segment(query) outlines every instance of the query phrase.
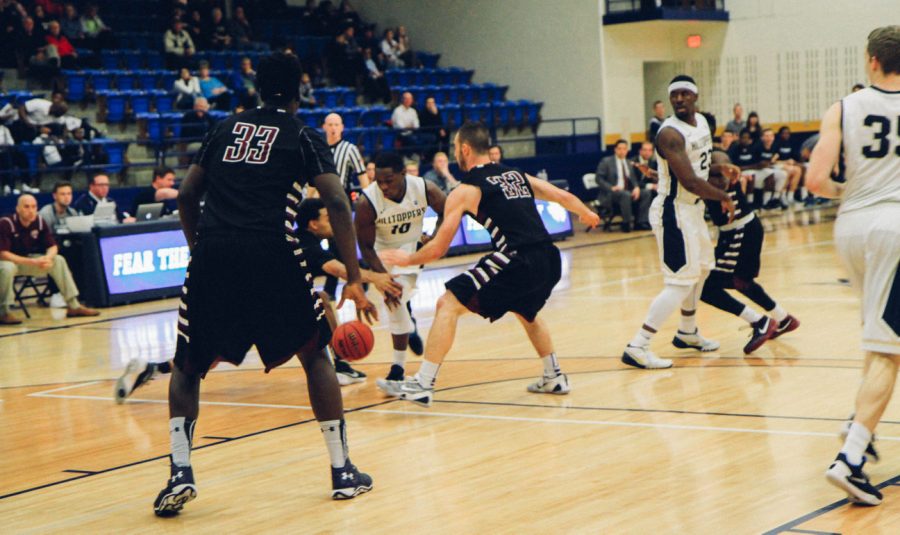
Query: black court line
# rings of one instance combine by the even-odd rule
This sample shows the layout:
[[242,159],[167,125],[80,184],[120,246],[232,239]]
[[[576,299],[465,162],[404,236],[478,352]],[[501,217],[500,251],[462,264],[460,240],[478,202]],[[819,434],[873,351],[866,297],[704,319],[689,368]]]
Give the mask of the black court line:
[[53,326],[40,328],[18,332],[5,334],[0,334],[0,339],[12,337],[29,335],[59,330],[63,330],[75,328],[121,320],[136,318],[165,313],[171,313],[177,311],[177,308],[163,310],[139,313],[111,318],[106,318],[72,324]]
[[[784,524],[766,532],[762,535],[775,535],[786,532],[815,533],[821,533],[814,531],[799,531],[795,528],[804,523],[816,518],[850,503],[847,499],[842,499]],[[876,488],[881,489],[890,486],[900,484],[900,474],[880,483]]]
[[229,441],[234,440],[234,437],[229,437],[209,436],[204,436],[200,438],[206,439],[210,439],[224,441]]
[[791,529],[786,532],[793,533],[797,533],[817,535],[843,535],[839,532],[828,532],[812,530],[795,529]]
[[97,472],[84,470],[66,469],[68,470],[64,470],[61,472],[72,473],[83,474],[92,475],[96,473]]

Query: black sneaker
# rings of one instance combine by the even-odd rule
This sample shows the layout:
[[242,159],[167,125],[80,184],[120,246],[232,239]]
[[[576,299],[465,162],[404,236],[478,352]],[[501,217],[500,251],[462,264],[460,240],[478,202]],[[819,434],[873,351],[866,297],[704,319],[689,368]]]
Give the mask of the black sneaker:
[[400,386],[405,380],[405,372],[404,368],[396,364],[392,364],[389,373],[385,379],[376,379],[376,385],[379,390],[390,396],[399,397],[401,393]]
[[422,356],[424,352],[424,344],[422,339],[417,330],[415,330],[409,334],[408,347],[414,354],[418,356]]
[[774,339],[782,335],[797,329],[800,325],[799,320],[789,314],[785,319],[778,323],[775,334],[771,337]]
[[337,358],[334,363],[338,381],[341,386],[346,386],[351,384],[365,382],[367,375],[363,372],[354,369],[345,361]]
[[332,498],[338,500],[351,499],[358,495],[372,490],[373,486],[372,478],[367,474],[361,472],[347,459],[345,466],[341,468],[334,468],[333,466],[331,471],[333,488],[332,493]]
[[168,481],[166,486],[159,494],[154,503],[154,511],[157,516],[164,517],[171,517],[177,515],[182,509],[186,503],[196,498],[197,494],[197,490],[192,471],[190,466],[182,467],[171,465],[171,476]]
[[749,354],[755,351],[767,341],[775,336],[776,328],[776,322],[765,315],[762,319],[752,324],[753,331],[750,339],[744,347],[742,352]]
[[850,464],[843,453],[839,453],[835,460],[826,472],[826,479],[830,483],[846,492],[850,501],[862,505],[876,506],[880,504],[883,497],[881,492],[871,484],[868,478],[862,469],[866,461],[864,457],[861,463],[857,466]]

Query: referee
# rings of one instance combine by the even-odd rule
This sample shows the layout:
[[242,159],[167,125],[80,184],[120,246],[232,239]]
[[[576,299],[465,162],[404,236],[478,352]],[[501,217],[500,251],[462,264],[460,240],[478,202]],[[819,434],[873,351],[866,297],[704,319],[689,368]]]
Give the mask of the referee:
[[[354,186],[354,175],[360,188],[364,188],[370,184],[365,167],[365,163],[356,145],[342,139],[344,128],[342,117],[336,113],[326,115],[323,125],[328,145],[332,153],[336,168],[344,189],[352,204],[353,198],[351,192]],[[328,275],[323,290],[334,299],[336,293],[338,278]],[[335,247],[330,242],[331,250]]]

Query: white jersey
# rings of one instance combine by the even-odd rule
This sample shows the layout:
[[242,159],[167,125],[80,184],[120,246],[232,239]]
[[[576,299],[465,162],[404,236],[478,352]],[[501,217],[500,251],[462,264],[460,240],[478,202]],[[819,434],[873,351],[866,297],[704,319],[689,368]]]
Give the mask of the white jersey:
[[900,92],[887,92],[871,86],[841,99],[843,155],[845,167],[846,187],[841,204],[840,213],[856,210],[883,203],[900,203],[900,123]]
[[[674,116],[667,118],[660,127],[660,132],[667,127],[674,128],[684,137],[686,151],[696,175],[703,180],[708,180],[712,147],[712,138],[706,118],[700,113],[695,114],[696,127],[682,121]],[[657,151],[658,166],[658,192],[659,196],[690,204],[697,203],[698,197],[678,184],[677,178],[673,176],[667,161]]]
[[[425,213],[428,206],[425,179],[406,174],[406,194],[400,202],[395,202],[385,197],[375,181],[362,191],[375,211],[376,238],[374,247],[376,251],[387,249],[400,249],[409,253],[415,252],[423,231]],[[391,274],[417,274],[422,269],[418,266],[398,267],[394,266],[389,270]]]

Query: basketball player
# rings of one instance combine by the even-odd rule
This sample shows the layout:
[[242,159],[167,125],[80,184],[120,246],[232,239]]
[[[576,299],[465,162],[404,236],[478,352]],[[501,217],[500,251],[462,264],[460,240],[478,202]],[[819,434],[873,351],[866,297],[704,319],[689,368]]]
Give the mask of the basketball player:
[[433,238],[417,252],[395,249],[380,252],[385,263],[397,266],[413,266],[432,262],[445,255],[465,213],[471,215],[489,231],[495,251],[482,258],[474,267],[446,283],[447,290],[439,300],[426,345],[424,359],[416,376],[407,378],[399,387],[399,397],[426,406],[431,406],[436,378],[440,365],[452,346],[459,317],[472,311],[494,322],[508,312],[515,313],[545,366],[543,376],[528,387],[528,392],[566,395],[571,390],[566,375],[561,372],[547,325],[538,315],[561,276],[560,252],[553,244],[541,220],[535,204],[536,198],[559,203],[580,217],[581,222],[591,227],[599,225],[599,217],[573,195],[511,167],[492,163],[489,158],[490,134],[484,124],[467,122],[457,131],[454,143],[457,161],[465,176],[447,198],[443,221]]
[[322,306],[312,286],[303,251],[292,232],[301,189],[309,181],[316,187],[329,212],[338,249],[344,260],[348,280],[340,300],[353,299],[359,311],[375,314],[374,305],[365,297],[355,253],[350,207],[326,144],[316,131],[304,126],[296,116],[301,68],[297,57],[279,52],[265,58],[260,64],[257,81],[264,106],[227,117],[208,133],[180,189],[178,201],[181,223],[192,254],[185,281],[178,323],[178,341],[169,388],[171,456],[171,476],[153,504],[157,516],[174,516],[197,494],[190,458],[192,436],[198,415],[200,382],[212,365],[221,359],[238,365],[254,344],[268,371],[298,355],[306,373],[310,402],[331,456],[333,499],[351,498],[372,488],[372,478],[358,470],[349,459],[340,387],[324,349],[332,336]]
[[645,322],[625,348],[622,363],[639,368],[658,369],[672,367],[672,360],[658,357],[649,348],[651,340],[665,320],[681,304],[681,323],[672,343],[679,348],[693,348],[704,352],[718,350],[719,343],[700,336],[695,320],[696,307],[705,279],[714,263],[713,248],[704,218],[704,204],[699,200],[708,199],[720,202],[722,211],[728,213],[728,222],[734,218],[734,203],[724,191],[709,184],[707,180],[711,168],[733,180],[738,172],[734,166],[721,167],[710,161],[712,153],[712,136],[705,117],[696,111],[698,89],[692,77],[680,75],[672,79],[668,89],[670,102],[675,114],[664,121],[656,137],[658,160],[658,194],[651,205],[650,214],[651,225],[658,243],[665,285],[650,306]]
[[[766,342],[799,327],[800,322],[775,302],[755,280],[759,273],[764,230],[745,194],[745,190],[753,179],[745,175],[740,175],[738,180],[727,181],[718,173],[710,172],[709,183],[716,187],[725,190],[735,204],[734,221],[730,222],[716,201],[706,201],[711,220],[719,229],[718,241],[715,248],[715,265],[705,283],[701,295],[701,301],[746,320],[752,327],[751,337],[743,349],[745,354],[752,353]],[[725,289],[735,289],[772,314],[774,319],[765,316],[731,296]],[[721,169],[731,164],[725,152],[716,151],[712,155],[712,164],[718,164]]]
[[[346,280],[347,274],[346,266],[321,246],[321,240],[330,239],[334,236],[328,213],[323,202],[318,198],[304,199],[297,209],[296,223],[297,229],[296,236],[304,252],[308,270],[312,277],[318,277],[327,274]],[[172,361],[160,362],[147,362],[144,358],[136,357],[129,361],[117,381],[114,390],[114,400],[121,405],[138,388],[146,384],[157,375],[171,373],[173,365]],[[404,288],[389,274],[360,269],[362,281],[373,285],[384,297],[389,308],[398,304]],[[364,382],[366,378],[365,374],[352,368],[334,353],[334,363],[338,381],[341,386]],[[318,296],[322,301],[329,327],[333,330],[338,326],[333,303],[325,292],[318,292]]]
[[410,335],[415,329],[408,307],[422,266],[392,266],[388,271],[382,263],[376,252],[388,249],[401,249],[409,253],[414,253],[423,235],[423,227],[426,208],[431,207],[440,217],[444,211],[446,196],[435,184],[422,178],[406,174],[403,160],[397,153],[381,153],[375,159],[376,172],[375,182],[364,189],[356,205],[355,225],[361,253],[364,260],[375,272],[390,273],[403,288],[400,305],[389,311],[389,324],[393,346],[393,363],[386,378],[375,380],[379,389],[392,396],[400,395],[399,388],[404,380],[406,353]]
[[[866,52],[866,68],[871,86],[853,93],[830,107],[821,122],[820,138],[812,154],[807,172],[807,184],[811,193],[826,198],[842,198],[835,226],[835,244],[853,285],[862,295],[863,337],[862,346],[866,353],[862,382],[857,393],[854,416],[839,454],[826,472],[827,480],[847,493],[851,501],[865,505],[879,505],[882,500],[882,493],[870,483],[862,468],[868,459],[864,454],[873,439],[873,433],[892,395],[900,362],[900,184],[900,38],[900,25],[877,28],[869,34]],[[844,164],[846,183],[831,181],[832,171],[839,160]]]

